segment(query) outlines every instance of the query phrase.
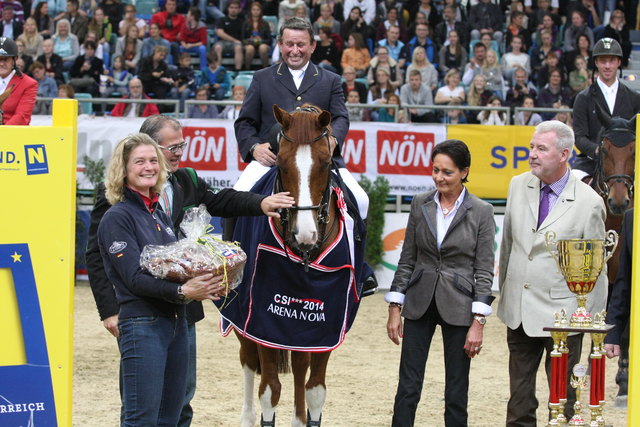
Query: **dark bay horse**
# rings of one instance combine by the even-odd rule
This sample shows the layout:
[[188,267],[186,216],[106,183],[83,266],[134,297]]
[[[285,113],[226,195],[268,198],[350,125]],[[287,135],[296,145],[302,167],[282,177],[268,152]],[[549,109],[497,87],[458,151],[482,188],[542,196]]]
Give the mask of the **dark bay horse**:
[[[224,332],[234,330],[240,342],[240,360],[244,375],[244,391],[241,426],[254,426],[256,415],[253,399],[255,373],[261,374],[258,395],[262,413],[260,426],[275,426],[275,413],[281,394],[281,384],[277,374],[287,371],[289,357],[294,379],[294,412],[291,426],[319,426],[326,393],[325,376],[331,351],[341,343],[355,316],[359,302],[358,275],[358,248],[350,251],[343,187],[335,182],[337,175],[332,170],[331,114],[310,105],[289,113],[274,105],[274,116],[281,126],[277,164],[251,191],[288,191],[296,202],[295,206],[280,212],[280,219],[257,218],[253,219],[238,219],[234,235],[248,254],[248,262],[237,298],[221,310]],[[257,189],[264,180],[264,189]]]
[[[634,198],[635,156],[636,136],[636,116],[628,120],[617,117],[610,118],[598,108],[597,113],[603,126],[601,141],[598,151],[593,186],[603,198],[607,209],[607,214],[605,224],[606,230],[614,230],[620,234],[624,211],[633,208]],[[619,358],[619,369],[616,377],[616,381],[619,387],[618,396],[627,396],[628,365],[628,333],[623,335],[623,341],[621,345],[621,354]],[[610,295],[618,270],[620,244],[607,264]]]

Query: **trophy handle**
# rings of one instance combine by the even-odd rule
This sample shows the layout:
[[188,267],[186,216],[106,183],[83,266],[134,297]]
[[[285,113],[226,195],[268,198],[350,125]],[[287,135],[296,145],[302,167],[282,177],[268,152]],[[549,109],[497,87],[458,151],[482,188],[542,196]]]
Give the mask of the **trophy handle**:
[[554,231],[547,231],[545,234],[545,242],[547,251],[551,254],[552,257],[555,261],[558,267],[559,271],[562,271],[560,266],[559,259],[558,251],[557,247],[556,234]]
[[613,255],[616,249],[619,240],[619,236],[617,232],[613,230],[607,230],[604,243],[605,252],[604,260],[605,264]]

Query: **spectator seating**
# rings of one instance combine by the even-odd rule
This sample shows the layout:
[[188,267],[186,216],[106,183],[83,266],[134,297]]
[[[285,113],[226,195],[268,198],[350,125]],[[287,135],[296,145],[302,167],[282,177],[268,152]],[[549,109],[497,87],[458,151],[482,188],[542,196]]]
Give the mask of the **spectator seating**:
[[[90,102],[79,102],[82,113],[90,115],[93,114],[93,104]],[[91,94],[87,93],[75,93],[75,98],[78,99],[91,99],[93,98]]]
[[253,73],[251,72],[246,73],[248,72],[241,71],[235,78],[233,85],[233,86],[238,85],[244,86],[247,91],[253,79]]

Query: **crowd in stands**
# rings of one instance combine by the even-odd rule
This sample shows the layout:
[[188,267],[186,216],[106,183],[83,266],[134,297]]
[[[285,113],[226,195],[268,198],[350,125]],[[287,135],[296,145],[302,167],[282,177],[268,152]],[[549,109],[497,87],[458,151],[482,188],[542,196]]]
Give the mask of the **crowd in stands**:
[[[576,0],[281,0],[159,0],[150,14],[139,13],[133,3],[119,0],[51,0],[37,2],[1,0],[0,36],[15,38],[19,49],[18,67],[39,81],[39,97],[50,97],[61,88],[98,97],[120,97],[180,100],[181,111],[187,112],[184,102],[189,99],[242,100],[251,79],[251,72],[280,61],[276,35],[280,24],[292,16],[304,17],[313,25],[317,43],[311,61],[341,76],[347,104],[449,105],[460,106],[462,110],[436,111],[425,108],[413,108],[397,113],[395,108],[371,108],[349,107],[352,120],[506,124],[505,111],[463,111],[465,106],[526,106],[552,108],[570,108],[576,94],[591,84],[595,72],[590,49],[601,37],[613,37],[622,45],[626,67],[631,52],[630,29],[636,28],[636,11],[632,1]],[[212,107],[204,105],[188,109],[188,115],[213,118],[237,116],[237,108]],[[554,117],[570,120],[565,114],[520,114],[510,117],[511,122],[534,125]],[[127,108],[112,108],[111,115],[137,116],[149,113],[146,104],[126,104]],[[46,103],[38,103],[36,113],[49,113]]]

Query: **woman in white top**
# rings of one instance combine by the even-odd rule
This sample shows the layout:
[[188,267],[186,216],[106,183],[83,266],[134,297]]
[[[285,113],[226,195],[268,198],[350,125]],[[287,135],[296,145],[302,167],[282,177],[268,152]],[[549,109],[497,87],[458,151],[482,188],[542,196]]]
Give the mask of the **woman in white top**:
[[[227,105],[220,114],[219,117],[222,118],[234,120],[238,118],[239,113],[242,106],[242,103],[237,105]],[[246,88],[241,85],[237,85],[233,87],[232,94],[232,100],[242,102],[246,95]]]
[[513,73],[517,67],[523,67],[529,75],[531,71],[530,57],[526,52],[526,47],[524,44],[524,39],[520,34],[513,36],[510,46],[512,50],[504,55],[502,59],[503,73],[504,78],[508,81],[512,81],[512,77]]
[[[492,110],[484,110],[479,113],[477,117],[478,121],[483,125],[505,125],[507,121],[507,115],[504,111]],[[489,100],[487,106],[501,107],[502,103],[501,99],[497,96],[493,95]]]
[[460,84],[461,78],[459,71],[452,68],[444,77],[445,86],[440,87],[437,92],[434,100],[435,104],[448,104],[453,101],[457,101],[464,102],[465,98],[465,90]]
[[438,81],[438,74],[433,64],[428,59],[424,48],[420,46],[415,46],[412,57],[412,61],[408,68],[406,73],[407,75],[405,83],[409,83],[409,76],[412,70],[416,70],[420,71],[423,83],[433,91],[436,89]]

